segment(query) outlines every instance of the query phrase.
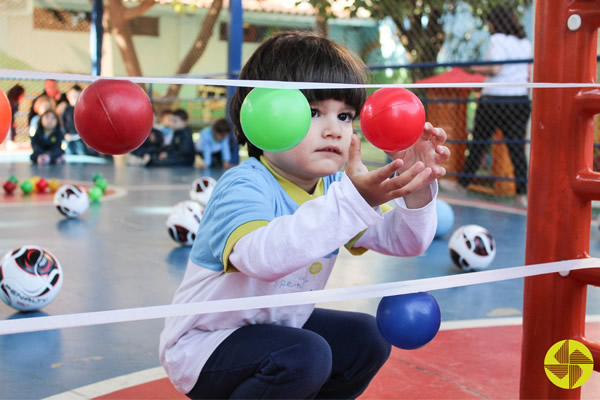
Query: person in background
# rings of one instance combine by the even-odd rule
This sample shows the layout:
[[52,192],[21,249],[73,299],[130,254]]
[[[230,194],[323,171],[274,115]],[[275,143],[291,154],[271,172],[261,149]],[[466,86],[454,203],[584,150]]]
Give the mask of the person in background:
[[[440,182],[441,188],[450,191],[465,193],[479,167],[489,145],[484,142],[490,140],[497,129],[502,131],[511,160],[516,180],[516,195],[514,199],[515,206],[527,207],[527,175],[528,169],[524,141],[531,110],[527,87],[513,86],[484,87],[476,112],[472,141],[467,144],[468,153],[462,173],[464,174],[457,182],[445,180]],[[510,9],[502,6],[493,7],[487,16],[488,26],[491,34],[488,53],[485,59],[489,61],[501,61],[523,59],[529,59],[532,55],[532,45],[526,37],[524,29]],[[491,65],[477,65],[467,68],[467,71],[487,75],[486,82],[495,83],[508,82],[525,84],[529,82],[530,74],[530,66],[526,63],[510,63]]]
[[69,104],[66,106],[62,115],[63,126],[65,133],[65,140],[67,144],[67,154],[76,154],[81,155],[86,154],[86,146],[81,139],[76,129],[74,119],[74,113],[75,107],[82,93],[82,88],[76,84],[67,90],[66,95]]
[[188,125],[188,113],[183,109],[178,109],[173,111],[171,119],[171,125],[174,131],[170,143],[162,146],[159,151],[155,156],[151,156],[145,166],[193,166],[195,159],[195,152],[191,129]]
[[229,122],[224,118],[220,118],[214,122],[214,124],[203,129],[200,133],[200,138],[195,142],[195,151],[200,154],[202,158],[200,165],[201,168],[220,167],[227,169],[232,167],[231,158],[230,133],[231,129]]
[[62,148],[62,144],[64,137],[62,129],[59,123],[59,116],[52,110],[46,110],[40,117],[37,129],[34,135],[31,139],[31,143],[33,152],[30,156],[31,161],[35,164],[43,165],[50,164],[61,164],[65,163],[65,153]]
[[49,110],[54,110],[54,102],[49,96],[45,95],[40,95],[33,100],[30,112],[28,117],[29,131],[31,137],[34,136],[38,128],[40,117],[42,114]]
[[11,112],[12,120],[10,128],[10,140],[15,142],[16,136],[16,127],[15,116],[18,110],[19,105],[25,96],[25,89],[20,84],[16,84],[8,90],[6,95],[9,102],[11,108]]

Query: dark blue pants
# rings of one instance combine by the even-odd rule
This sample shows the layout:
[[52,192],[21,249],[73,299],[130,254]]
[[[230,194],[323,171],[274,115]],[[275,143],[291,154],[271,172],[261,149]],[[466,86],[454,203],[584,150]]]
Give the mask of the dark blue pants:
[[531,112],[531,107],[527,96],[504,97],[500,96],[484,96],[477,108],[473,133],[473,142],[468,143],[467,147],[469,154],[466,159],[463,173],[471,176],[459,178],[459,182],[462,186],[467,187],[480,166],[482,158],[491,145],[479,141],[491,140],[497,128],[503,132],[504,139],[511,141],[506,144],[513,165],[514,175],[517,179],[516,186],[516,194],[527,194],[527,183],[528,169],[523,140],[526,134],[527,125]]
[[187,394],[189,398],[208,399],[238,398],[253,399],[303,399],[320,398],[353,399],[361,394],[389,356],[391,347],[379,333],[374,316],[366,314],[316,308],[302,329],[273,325],[251,325],[240,328],[226,339],[209,358],[194,388]]

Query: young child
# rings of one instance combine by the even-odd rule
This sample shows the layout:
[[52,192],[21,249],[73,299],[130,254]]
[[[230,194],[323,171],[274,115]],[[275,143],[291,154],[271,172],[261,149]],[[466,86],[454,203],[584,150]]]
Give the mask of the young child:
[[195,152],[193,139],[191,130],[188,125],[188,113],[182,109],[178,109],[173,112],[171,119],[171,125],[174,131],[170,143],[162,147],[159,151],[157,155],[153,156],[146,165],[149,166],[193,166],[195,158]]
[[[394,256],[417,256],[428,247],[436,231],[436,179],[446,174],[440,164],[449,158],[445,132],[428,124],[418,142],[408,150],[388,154],[394,161],[374,171],[368,171],[361,160],[359,137],[353,134],[352,123],[367,96],[364,89],[328,90],[302,90],[311,107],[312,118],[309,131],[301,143],[292,149],[281,153],[264,152],[248,142],[240,126],[240,107],[250,88],[239,87],[231,100],[230,111],[239,143],[248,145],[250,159],[227,171],[219,180],[207,205],[183,280],[174,297],[174,304],[317,290],[325,288],[340,247],[344,246],[355,255],[370,249]],[[168,318],[160,339],[160,360],[175,387],[192,398],[354,398],[361,394],[389,356],[391,346],[380,336],[374,316],[368,314],[317,308],[313,305],[299,305]],[[260,45],[241,71],[239,79],[364,84],[365,67],[345,49],[329,40],[307,32],[277,34]],[[384,214],[379,207],[392,200],[396,206]],[[345,173],[338,172],[347,163]]]
[[226,169],[231,168],[231,152],[229,136],[231,129],[229,122],[225,118],[221,118],[215,121],[213,125],[205,128],[200,133],[200,137],[195,144],[196,152],[200,153],[202,160],[201,168],[209,168],[212,166],[221,166]]
[[36,164],[45,165],[51,163],[61,164],[65,162],[64,150],[62,148],[63,134],[62,129],[59,123],[58,115],[53,110],[49,110],[41,114],[38,124],[37,130],[31,140],[33,152],[30,157],[31,161]]
[[69,154],[77,154],[81,155],[86,154],[86,146],[80,137],[76,129],[74,119],[74,113],[75,107],[82,93],[82,88],[76,84],[67,90],[66,96],[68,103],[65,108],[62,115],[63,124],[65,132],[65,140],[67,143],[67,150]]

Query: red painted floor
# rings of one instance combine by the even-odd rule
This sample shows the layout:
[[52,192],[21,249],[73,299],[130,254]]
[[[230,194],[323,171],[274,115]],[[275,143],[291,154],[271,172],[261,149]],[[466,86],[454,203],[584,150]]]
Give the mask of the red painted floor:
[[[521,326],[504,326],[502,327],[476,328],[440,331],[434,340],[423,348],[412,351],[406,351],[394,348],[391,357],[360,399],[516,399],[519,395]],[[95,399],[176,399],[185,397],[174,390],[167,378],[164,378],[107,394]],[[589,381],[583,385],[581,399],[600,399],[600,377],[598,373],[594,373]],[[588,338],[600,338],[600,323],[589,323],[586,327]]]

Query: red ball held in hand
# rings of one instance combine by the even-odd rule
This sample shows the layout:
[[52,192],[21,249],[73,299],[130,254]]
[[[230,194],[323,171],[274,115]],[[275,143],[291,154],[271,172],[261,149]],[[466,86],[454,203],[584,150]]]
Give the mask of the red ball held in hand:
[[377,148],[386,151],[397,151],[406,149],[415,143],[423,131],[425,123],[425,111],[423,105],[417,96],[405,89],[399,88],[384,88],[376,91],[368,97],[361,110],[360,121],[361,129],[366,139]]
[[114,155],[127,153],[139,147],[149,135],[153,124],[153,112],[151,103],[145,92],[137,85],[130,81],[102,79],[89,85],[83,92],[75,108],[74,115],[75,126],[82,140],[92,148],[101,153]]

